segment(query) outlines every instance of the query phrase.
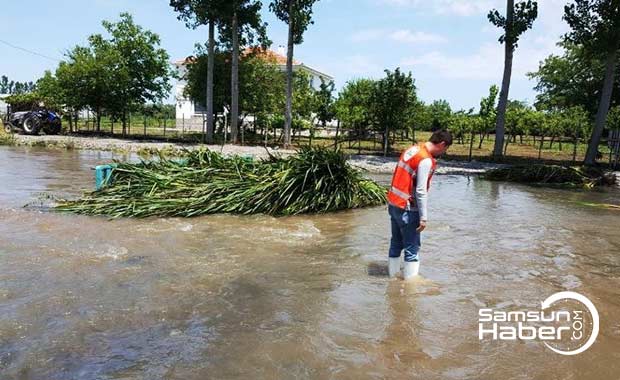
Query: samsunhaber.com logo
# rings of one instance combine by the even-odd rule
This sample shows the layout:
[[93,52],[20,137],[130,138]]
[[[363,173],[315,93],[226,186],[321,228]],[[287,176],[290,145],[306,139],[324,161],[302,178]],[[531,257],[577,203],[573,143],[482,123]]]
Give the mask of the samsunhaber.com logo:
[[479,340],[535,340],[542,341],[550,350],[563,355],[575,355],[586,351],[596,340],[599,330],[599,317],[598,312],[593,303],[586,297],[578,293],[570,291],[564,291],[553,294],[542,302],[540,310],[499,311],[488,308],[479,309]]

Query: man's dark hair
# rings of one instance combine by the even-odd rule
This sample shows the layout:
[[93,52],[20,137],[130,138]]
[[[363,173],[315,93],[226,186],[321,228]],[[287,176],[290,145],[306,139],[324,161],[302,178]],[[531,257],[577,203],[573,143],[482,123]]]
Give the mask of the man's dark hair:
[[446,146],[450,146],[452,143],[452,136],[450,132],[446,130],[438,130],[433,133],[429,141],[434,144],[438,144],[442,142],[445,142]]

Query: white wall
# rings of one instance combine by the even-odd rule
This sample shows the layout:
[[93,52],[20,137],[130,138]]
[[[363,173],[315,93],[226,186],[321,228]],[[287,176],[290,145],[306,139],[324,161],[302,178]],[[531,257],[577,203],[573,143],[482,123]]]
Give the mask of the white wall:
[[[181,119],[183,118],[188,119],[196,115],[202,115],[202,113],[196,113],[193,102],[183,96],[183,91],[186,85],[186,81],[180,79],[175,86],[176,119]],[[319,90],[321,82],[321,76],[309,71],[311,83],[314,89]],[[185,75],[187,71],[186,66],[177,66],[177,68],[181,78]],[[281,64],[280,69],[285,70],[285,66]]]
[[8,108],[8,104],[2,100],[5,97],[9,95],[5,94],[0,94],[0,114],[4,115],[5,114],[7,113]]
[[[190,119],[194,114],[194,106],[190,99],[186,99],[183,95],[183,91],[186,85],[186,80],[180,79],[175,86],[175,93],[176,115],[176,119]],[[186,66],[177,66],[178,72],[181,78],[183,78],[187,71]]]

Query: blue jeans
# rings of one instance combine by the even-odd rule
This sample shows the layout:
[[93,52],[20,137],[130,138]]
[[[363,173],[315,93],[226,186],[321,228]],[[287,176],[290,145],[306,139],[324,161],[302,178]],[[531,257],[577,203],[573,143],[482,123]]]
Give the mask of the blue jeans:
[[420,232],[415,231],[419,226],[419,212],[416,210],[404,210],[390,204],[388,210],[391,221],[391,239],[389,253],[389,257],[400,257],[402,249],[406,257],[404,257],[405,261],[410,262],[418,261],[418,254],[421,244]]

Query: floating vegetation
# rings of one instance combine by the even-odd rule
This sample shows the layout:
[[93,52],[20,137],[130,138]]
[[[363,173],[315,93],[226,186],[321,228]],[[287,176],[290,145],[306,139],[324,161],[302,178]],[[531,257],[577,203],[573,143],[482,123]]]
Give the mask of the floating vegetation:
[[582,201],[577,201],[574,203],[584,206],[593,207],[603,209],[620,211],[620,205],[603,203],[586,202]]
[[494,169],[490,170],[483,175],[484,179],[492,180],[518,182],[535,185],[572,188],[583,188],[590,189],[598,186],[607,185],[613,185],[616,180],[615,176],[600,169],[592,167],[576,167],[553,165],[532,164],[534,165],[523,165]]
[[176,161],[165,158],[133,164],[117,162],[108,185],[97,191],[86,194],[80,199],[62,201],[55,207],[57,211],[116,217],[180,216],[187,217],[217,213],[288,215],[307,213],[319,213],[384,204],[386,200],[386,189],[373,181],[363,177],[362,173],[350,166],[342,153],[322,148],[303,148],[297,154],[284,158],[272,156],[268,159],[259,161],[237,156],[228,157],[205,149],[185,152],[183,161]]

